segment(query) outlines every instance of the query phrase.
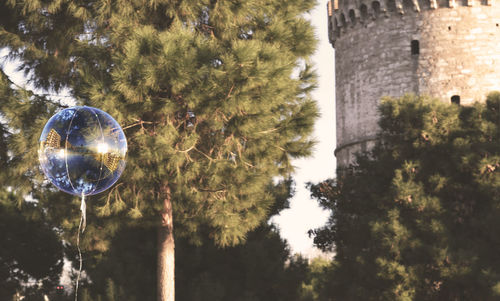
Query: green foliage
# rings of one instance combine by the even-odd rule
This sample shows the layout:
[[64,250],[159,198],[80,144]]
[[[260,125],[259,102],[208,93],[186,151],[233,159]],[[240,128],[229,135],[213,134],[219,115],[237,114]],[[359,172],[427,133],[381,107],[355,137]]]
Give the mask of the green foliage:
[[496,251],[500,244],[500,240],[494,229],[498,229],[500,218],[500,141],[500,93],[493,93],[488,96],[486,103],[463,107],[445,104],[436,100],[408,95],[399,99],[385,99],[380,108],[381,113],[379,142],[371,153],[359,156],[357,165],[338,171],[339,177],[311,187],[323,207],[333,211],[326,227],[314,231],[316,244],[324,249],[336,250],[335,264],[331,269],[324,292],[335,300],[493,300],[498,298],[498,284],[500,280],[499,257]]
[[[102,251],[109,247],[109,237],[124,223],[157,223],[167,185],[172,193],[176,236],[187,236],[194,243],[201,243],[200,231],[207,229],[217,245],[228,246],[243,242],[246,232],[257,227],[273,205],[268,183],[275,177],[287,177],[293,169],[290,159],[309,155],[313,144],[309,137],[318,110],[309,93],[315,86],[315,76],[307,60],[314,50],[315,42],[312,26],[302,16],[314,6],[314,1],[207,1],[130,1],[118,0],[68,1],[9,0],[0,4],[0,46],[9,47],[9,57],[21,60],[20,69],[25,71],[32,84],[51,93],[67,89],[79,103],[98,107],[110,113],[125,129],[129,145],[127,168],[119,184],[105,195],[90,199],[89,217],[102,219],[100,223],[91,222],[84,246]],[[16,141],[15,156],[23,153],[23,161],[12,173],[26,175],[25,181],[15,187],[26,194],[35,191],[44,207],[53,207],[43,194],[47,191],[36,168],[36,139],[46,117],[58,105],[34,93],[21,105],[16,95],[25,90],[7,85],[6,89],[12,96],[9,105],[0,107],[2,113],[9,117],[21,112],[27,114],[6,120],[9,128],[21,131]],[[66,201],[66,205],[48,214],[61,223],[64,233],[74,233],[76,222],[74,204]]]
[[326,280],[328,276],[332,262],[329,260],[319,257],[313,259],[308,263],[307,268],[307,275],[305,279],[302,283],[300,290],[300,301],[316,301],[329,300],[328,296],[324,296],[325,287],[327,284]]
[[36,196],[32,189],[40,183],[41,176],[32,172],[32,158],[36,156],[36,147],[39,133],[36,125],[43,125],[43,118],[49,115],[56,106],[47,101],[44,97],[35,97],[33,93],[21,87],[15,86],[4,73],[0,71],[0,225],[1,246],[0,251],[0,299],[10,299],[16,291],[21,292],[27,298],[41,298],[42,293],[49,293],[58,282],[62,267],[63,249],[59,236],[55,232],[49,216],[44,210],[35,203],[24,201],[29,193],[32,198]]

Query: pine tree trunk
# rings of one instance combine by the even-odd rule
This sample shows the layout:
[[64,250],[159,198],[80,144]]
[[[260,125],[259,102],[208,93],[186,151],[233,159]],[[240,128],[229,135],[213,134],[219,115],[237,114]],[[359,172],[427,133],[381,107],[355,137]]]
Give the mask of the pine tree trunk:
[[163,197],[163,210],[161,214],[161,224],[158,229],[158,239],[157,262],[157,301],[175,301],[175,279],[174,275],[175,267],[174,255],[175,251],[175,247],[173,231],[173,220],[171,196],[170,189],[167,185],[162,189]]

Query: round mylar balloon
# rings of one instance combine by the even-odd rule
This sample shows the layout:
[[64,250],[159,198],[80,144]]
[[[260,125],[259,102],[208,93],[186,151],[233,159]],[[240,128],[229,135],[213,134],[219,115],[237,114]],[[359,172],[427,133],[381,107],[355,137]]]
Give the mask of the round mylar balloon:
[[64,109],[50,118],[44,128],[40,138],[39,151],[39,159],[43,172],[54,185],[65,192],[79,196],[96,194],[105,190],[116,182],[125,168],[125,157],[127,150],[126,138],[119,124],[108,114],[101,110],[91,107],[84,106]]

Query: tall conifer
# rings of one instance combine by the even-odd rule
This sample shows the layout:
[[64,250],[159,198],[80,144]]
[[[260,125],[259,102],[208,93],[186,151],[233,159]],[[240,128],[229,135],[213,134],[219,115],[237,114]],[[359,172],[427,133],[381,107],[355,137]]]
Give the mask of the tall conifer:
[[[107,249],[108,238],[122,223],[154,223],[158,230],[158,300],[174,300],[174,234],[185,236],[195,243],[199,242],[200,233],[208,233],[218,246],[234,245],[244,240],[246,233],[260,224],[273,204],[268,184],[275,177],[288,175],[293,169],[290,159],[308,155],[313,144],[309,137],[318,110],[308,94],[315,84],[315,77],[307,61],[316,46],[311,24],[303,17],[316,3],[309,0],[280,1],[276,0],[225,1],[219,0],[111,0],[71,1],[10,0],[0,3],[0,46],[9,48],[11,57],[17,58],[33,85],[52,94],[67,88],[78,103],[98,107],[108,112],[123,125],[129,144],[127,168],[120,182],[105,195],[90,199],[89,217],[92,221],[87,233],[86,248]],[[52,217],[60,223],[66,232],[75,231],[77,206],[62,202],[69,196],[54,195],[49,200],[40,177],[36,173],[36,152],[22,153],[23,162],[25,181],[17,188],[26,193],[35,190],[40,203],[52,210]],[[27,148],[35,148],[36,136],[32,131],[41,130],[42,119],[33,112],[18,129],[29,131],[17,141]],[[42,111],[46,115],[54,109],[44,99],[35,95],[23,104],[28,110],[41,101]],[[13,106],[1,108],[12,115]]]

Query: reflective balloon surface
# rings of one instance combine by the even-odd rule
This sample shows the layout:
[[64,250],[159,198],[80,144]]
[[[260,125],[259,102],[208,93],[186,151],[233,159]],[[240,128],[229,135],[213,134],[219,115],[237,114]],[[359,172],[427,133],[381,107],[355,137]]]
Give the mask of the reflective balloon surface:
[[65,109],[51,117],[44,128],[39,141],[39,160],[43,171],[50,181],[61,190],[74,195],[92,195],[106,190],[116,182],[125,168],[125,157],[127,150],[126,138],[119,124],[108,114],[96,108],[84,106]]

